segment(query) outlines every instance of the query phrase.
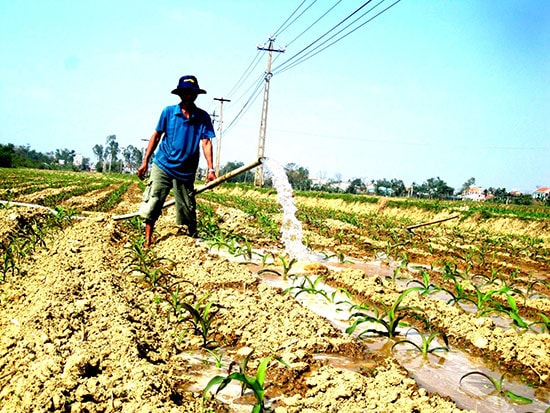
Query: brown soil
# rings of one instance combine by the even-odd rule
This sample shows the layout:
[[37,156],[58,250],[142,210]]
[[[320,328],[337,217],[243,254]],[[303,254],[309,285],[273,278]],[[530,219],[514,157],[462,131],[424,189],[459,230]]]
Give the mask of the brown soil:
[[[268,408],[275,412],[462,412],[452,401],[419,388],[416,383],[392,358],[371,351],[360,341],[333,327],[328,321],[299,305],[292,296],[260,282],[255,273],[259,267],[239,264],[210,252],[205,243],[181,235],[170,209],[158,222],[152,251],[162,275],[156,286],[136,268],[131,242],[136,233],[128,222],[113,222],[111,215],[136,211],[142,196],[136,183],[129,188],[116,209],[108,214],[85,211],[106,194],[101,190],[67,202],[85,215],[62,230],[49,229],[44,243],[20,262],[19,275],[8,275],[0,287],[0,412],[202,412],[202,390],[209,379],[218,374],[223,375],[250,354],[248,374],[254,374],[263,357],[279,356],[288,366],[272,360],[266,377]],[[490,319],[463,312],[439,300],[412,292],[403,304],[421,307],[434,326],[448,335],[452,344],[489,357],[494,363],[524,374],[527,381],[547,386],[550,375],[550,334],[523,334],[514,329],[500,329]],[[389,258],[374,266],[344,263],[328,266],[317,263],[299,267],[299,272],[311,276],[323,276],[332,285],[346,288],[356,300],[367,303],[391,303],[403,290],[390,281],[396,266]],[[306,224],[306,239],[316,250],[369,260],[386,245],[372,234],[354,234],[356,227],[337,219],[326,219],[323,234]],[[190,330],[191,322],[177,317],[168,299],[176,293],[219,306],[211,328],[211,350],[223,357],[221,369],[215,369],[215,358],[204,348],[203,338]],[[221,226],[228,231],[238,233],[277,256],[283,247],[252,224],[253,219],[242,211],[213,204]],[[0,241],[4,247],[26,222],[43,219],[44,212],[21,207],[0,210]],[[250,411],[255,400],[248,394],[227,404],[210,397],[204,411]],[[365,208],[388,215],[397,213],[386,205],[348,205],[336,200],[329,207],[364,213]],[[519,263],[545,277],[548,273],[547,263],[507,257],[506,264]],[[522,311],[548,313],[548,299],[532,297],[523,303]],[[331,360],[330,355],[353,359],[353,369]],[[426,257],[425,264],[437,261],[419,246],[416,257]],[[415,219],[419,222],[435,218],[420,211]],[[319,200],[299,200],[309,206],[319,206]],[[418,273],[403,271],[404,276],[418,279]],[[545,286],[537,286],[537,293],[546,294]],[[419,237],[430,237],[430,232],[419,231]],[[410,245],[405,248],[414,257],[415,248]],[[519,227],[509,229],[521,234],[526,230]]]

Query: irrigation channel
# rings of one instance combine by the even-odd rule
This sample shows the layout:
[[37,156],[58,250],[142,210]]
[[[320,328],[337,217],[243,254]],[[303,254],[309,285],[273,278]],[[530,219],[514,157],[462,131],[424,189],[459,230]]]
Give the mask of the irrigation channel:
[[[371,351],[387,357],[393,356],[421,386],[430,392],[450,397],[458,407],[482,413],[511,412],[523,413],[532,412],[544,412],[550,410],[550,394],[535,394],[532,388],[522,383],[518,377],[487,364],[483,359],[456,348],[424,355],[404,345],[392,347],[392,341],[374,334],[364,336],[363,332],[381,329],[378,323],[366,322],[353,332],[355,336],[363,335],[361,339]],[[263,283],[292,294],[301,305],[326,319],[336,328],[344,333],[351,323],[350,319],[353,313],[353,303],[346,294],[320,280],[313,280],[300,275],[300,268],[305,269],[311,263],[320,263],[335,272],[344,268],[360,269],[369,277],[391,277],[400,264],[396,261],[389,266],[384,264],[387,257],[381,256],[379,260],[367,262],[352,260],[343,265],[336,258],[327,258],[308,249],[302,242],[302,227],[295,215],[297,209],[293,200],[292,189],[283,168],[276,161],[266,158],[262,161],[272,174],[273,183],[277,191],[277,199],[283,209],[281,236],[287,255],[297,260],[292,277],[284,277],[262,270],[261,261],[246,260],[249,268]],[[460,381],[461,377],[472,371],[480,371],[492,377],[506,375],[503,385],[507,390],[531,399],[533,403],[521,404],[512,402],[497,392],[484,377],[471,377]],[[236,412],[248,412],[250,407],[231,404],[240,397],[241,386],[233,383],[216,396],[222,401],[232,405]],[[357,371],[365,365],[361,360],[353,360],[342,356],[316,355],[337,367]],[[202,370],[196,385],[189,390],[200,391],[206,384],[214,371]],[[230,260],[244,261],[215,246],[209,253],[222,255]],[[422,341],[417,331],[411,330],[406,335],[407,339],[421,345]],[[494,316],[493,320],[497,325],[505,326],[511,324],[502,317]],[[315,293],[307,293],[303,287],[315,282]],[[439,293],[434,299],[445,300],[449,297]],[[407,265],[410,271],[417,271],[417,267],[411,263]],[[439,347],[445,344],[440,340],[431,344]],[[201,363],[201,358],[197,355],[194,360],[197,365]],[[407,288],[406,283],[401,282],[403,289]],[[191,353],[189,360],[195,358]]]

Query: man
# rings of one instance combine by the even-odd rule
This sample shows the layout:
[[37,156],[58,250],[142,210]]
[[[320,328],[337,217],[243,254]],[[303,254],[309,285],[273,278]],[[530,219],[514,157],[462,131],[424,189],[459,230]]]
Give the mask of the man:
[[139,211],[141,217],[145,219],[145,246],[150,247],[155,223],[161,214],[163,205],[168,194],[173,188],[176,204],[176,224],[187,226],[188,235],[193,237],[197,236],[196,207],[194,192],[194,181],[199,162],[200,145],[208,166],[208,171],[206,183],[217,178],[213,166],[213,158],[212,139],[215,135],[210,116],[203,110],[197,107],[194,103],[199,93],[205,95],[206,91],[200,88],[196,77],[187,75],[180,78],[178,85],[171,93],[179,96],[181,101],[178,105],[168,106],[163,110],[156,128],[150,139],[142,165],[138,169],[137,174],[140,179],[144,179],[151,156],[155,153],[148,183],[143,195],[143,201]]

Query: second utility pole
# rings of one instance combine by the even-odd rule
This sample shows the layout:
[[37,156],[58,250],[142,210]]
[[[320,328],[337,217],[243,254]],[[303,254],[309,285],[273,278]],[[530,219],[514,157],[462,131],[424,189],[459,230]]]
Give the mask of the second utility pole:
[[220,107],[219,124],[218,128],[219,134],[217,143],[216,164],[215,171],[216,169],[216,175],[219,176],[220,165],[221,149],[222,132],[223,118],[223,103],[225,102],[229,102],[232,100],[226,99],[222,98],[214,98],[214,100],[220,101]]
[[[271,70],[272,52],[284,52],[284,49],[273,50],[273,42],[275,38],[270,37],[268,47],[262,46],[257,47],[258,50],[268,51],[268,61],[264,86],[264,94],[260,127],[258,147],[258,159],[264,157],[266,131],[269,93],[269,86],[272,75]],[[255,180],[254,182],[255,186],[263,186],[263,164],[261,164],[256,168],[255,175]]]

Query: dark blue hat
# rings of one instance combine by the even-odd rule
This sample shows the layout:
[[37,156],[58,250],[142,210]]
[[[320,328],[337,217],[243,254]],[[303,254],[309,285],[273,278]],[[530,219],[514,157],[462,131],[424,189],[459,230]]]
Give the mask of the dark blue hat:
[[180,77],[178,85],[176,89],[172,90],[172,94],[178,95],[182,92],[194,92],[198,94],[206,94],[207,92],[200,88],[196,77],[191,75],[188,75]]

